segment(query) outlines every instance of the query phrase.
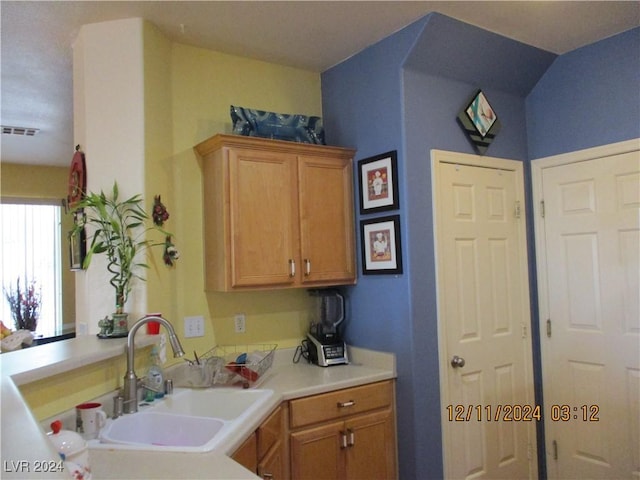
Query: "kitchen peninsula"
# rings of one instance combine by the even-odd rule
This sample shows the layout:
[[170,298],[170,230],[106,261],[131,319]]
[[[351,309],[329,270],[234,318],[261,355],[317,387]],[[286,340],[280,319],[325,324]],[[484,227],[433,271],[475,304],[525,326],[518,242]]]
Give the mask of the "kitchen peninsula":
[[[259,388],[272,389],[275,393],[253,418],[239,428],[221,450],[208,453],[182,453],[95,449],[90,449],[90,459],[94,478],[207,478],[250,479],[259,478],[229,458],[260,425],[281,403],[296,399],[378,382],[393,381],[396,375],[394,355],[353,348],[349,351],[352,364],[325,368],[303,363],[293,364],[293,350],[277,350],[273,366],[267,373]],[[18,387],[55,375],[64,373],[124,354],[125,340],[101,341],[94,337],[85,336],[0,356],[2,391],[2,478],[68,478],[64,472],[35,472],[33,466],[38,462],[58,460],[57,454],[46,437],[45,433],[26,404]],[[142,336],[136,346],[142,347],[153,343],[154,337]],[[21,464],[24,471],[16,471]],[[393,425],[395,437],[395,415]]]

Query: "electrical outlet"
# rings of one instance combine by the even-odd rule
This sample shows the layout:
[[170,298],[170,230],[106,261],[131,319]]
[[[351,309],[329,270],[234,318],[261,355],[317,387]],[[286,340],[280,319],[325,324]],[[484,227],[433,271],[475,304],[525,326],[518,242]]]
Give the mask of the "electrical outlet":
[[198,337],[204,336],[204,316],[192,316],[190,317],[184,317],[184,334],[185,338]]
[[244,314],[236,314],[234,317],[235,332],[238,333],[245,333],[245,322],[246,318]]
[[76,334],[80,336],[83,335],[88,335],[88,323],[84,322],[80,322],[79,321],[77,330]]

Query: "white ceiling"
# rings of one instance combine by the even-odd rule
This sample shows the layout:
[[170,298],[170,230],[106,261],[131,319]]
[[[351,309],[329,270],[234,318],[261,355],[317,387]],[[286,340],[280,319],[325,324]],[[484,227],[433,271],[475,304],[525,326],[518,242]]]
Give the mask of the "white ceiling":
[[1,135],[1,162],[53,165],[69,165],[73,152],[72,87],[72,44],[82,24],[133,17],[143,17],[158,26],[173,41],[280,64],[321,72],[431,12],[436,11],[554,53],[561,54],[640,25],[640,2],[633,1],[281,1],[52,1],[39,2],[1,0],[1,125],[39,128],[40,132],[34,137]]

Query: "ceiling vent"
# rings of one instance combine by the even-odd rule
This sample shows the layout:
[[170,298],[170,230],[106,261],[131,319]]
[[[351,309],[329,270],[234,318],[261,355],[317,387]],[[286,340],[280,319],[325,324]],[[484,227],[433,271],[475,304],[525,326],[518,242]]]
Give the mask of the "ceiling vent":
[[31,136],[35,136],[39,132],[39,128],[18,127],[6,126],[2,126],[2,133],[10,135]]

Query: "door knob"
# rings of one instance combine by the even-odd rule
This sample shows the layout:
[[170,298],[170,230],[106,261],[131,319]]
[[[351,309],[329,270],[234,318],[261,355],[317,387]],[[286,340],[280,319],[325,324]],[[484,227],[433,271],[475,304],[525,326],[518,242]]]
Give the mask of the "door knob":
[[464,367],[465,363],[465,362],[464,358],[454,355],[451,361],[451,364],[453,368],[460,368]]

